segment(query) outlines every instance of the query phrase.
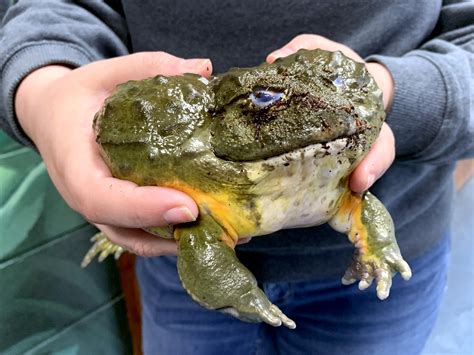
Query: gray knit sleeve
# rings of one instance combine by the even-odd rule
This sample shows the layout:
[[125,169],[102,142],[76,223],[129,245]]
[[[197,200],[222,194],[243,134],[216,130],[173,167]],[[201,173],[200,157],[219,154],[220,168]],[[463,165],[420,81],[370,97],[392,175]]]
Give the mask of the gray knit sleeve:
[[20,1],[10,8],[3,19],[2,27],[0,31],[0,59],[1,109],[0,119],[1,127],[12,136],[25,145],[31,145],[31,142],[22,131],[16,120],[14,110],[14,97],[16,89],[23,78],[36,69],[49,64],[62,64],[72,67],[77,67],[95,60],[122,55],[128,52],[126,44],[127,38],[127,31],[124,19],[104,1],[97,1],[33,0]]
[[474,1],[445,1],[442,8],[437,26],[433,37],[421,45],[417,50],[413,50],[401,57],[394,57],[374,55],[365,59],[369,61],[377,61],[384,64],[392,74],[395,84],[395,92],[391,108],[386,120],[395,133],[397,158],[435,164],[442,164],[474,156]]

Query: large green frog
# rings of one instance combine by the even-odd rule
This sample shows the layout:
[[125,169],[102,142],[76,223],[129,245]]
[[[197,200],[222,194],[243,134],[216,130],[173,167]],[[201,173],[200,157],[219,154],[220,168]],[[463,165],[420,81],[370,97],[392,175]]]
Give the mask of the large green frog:
[[[382,204],[369,192],[354,194],[348,188],[348,176],[367,152],[379,133],[384,117],[381,91],[363,65],[354,61],[337,52],[301,50],[294,55],[252,68],[235,69],[209,80],[192,74],[172,77],[159,76],[141,81],[131,81],[119,86],[114,94],[108,98],[96,116],[94,126],[102,154],[115,177],[132,181],[140,185],[157,185],[175,188],[189,194],[199,206],[198,221],[167,228],[150,228],[149,232],[174,238],[178,244],[177,268],[184,287],[193,299],[206,308],[220,310],[247,321],[263,321],[275,326],[284,325],[291,329],[297,325],[270,302],[249,270],[237,260],[234,248],[239,238],[261,236],[286,228],[310,227],[328,222],[335,230],[346,233],[356,248],[353,261],[342,280],[346,285],[360,279],[359,288],[365,289],[376,279],[378,298],[383,299],[388,296],[393,273],[398,272],[407,280],[411,275],[410,268],[401,255],[395,239],[392,219]],[[85,265],[98,253],[103,258],[112,253],[120,254],[123,250],[100,234],[84,261]]]

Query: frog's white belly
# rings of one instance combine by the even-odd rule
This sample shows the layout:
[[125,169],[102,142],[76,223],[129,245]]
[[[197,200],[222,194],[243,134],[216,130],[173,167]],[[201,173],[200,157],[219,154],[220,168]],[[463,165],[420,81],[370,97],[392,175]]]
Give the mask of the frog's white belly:
[[345,146],[345,141],[341,140],[331,143],[330,149],[324,149],[320,143],[279,157],[268,159],[262,173],[255,170],[255,175],[249,172],[249,176],[256,184],[254,193],[258,196],[256,200],[256,207],[260,214],[259,227],[256,235],[268,234],[281,229],[312,226],[326,223],[337,211],[341,195],[345,189],[345,179],[351,167],[349,160],[340,153]]

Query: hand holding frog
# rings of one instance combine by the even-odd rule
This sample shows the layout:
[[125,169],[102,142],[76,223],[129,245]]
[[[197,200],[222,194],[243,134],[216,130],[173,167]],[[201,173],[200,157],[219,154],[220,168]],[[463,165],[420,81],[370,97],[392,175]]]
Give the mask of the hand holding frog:
[[22,82],[17,91],[15,101],[16,114],[23,129],[35,144],[43,158],[49,174],[58,190],[69,205],[102,230],[116,243],[137,254],[144,255],[154,255],[175,253],[176,245],[174,241],[157,238],[145,232],[141,228],[149,226],[157,226],[194,220],[198,212],[194,201],[184,193],[172,189],[159,187],[139,187],[134,183],[113,178],[99,153],[92,127],[92,122],[95,114],[100,108],[104,100],[115,88],[118,84],[132,79],[137,80],[161,74],[166,75],[175,75],[187,72],[193,72],[207,77],[213,69],[208,59],[198,59],[186,60],[161,52],[151,52],[137,54],[96,62],[74,70],[58,65],[46,66],[31,73]]
[[[368,154],[361,162],[352,174],[350,181],[350,188],[356,192],[361,192],[368,189],[379,178],[380,178],[393,162],[395,155],[395,140],[392,131],[385,122],[377,139]],[[296,37],[284,46],[268,55],[267,62],[271,63],[280,57],[285,57],[296,52],[300,49],[313,49],[320,48],[325,50],[334,51],[339,50],[347,56],[363,64],[364,61],[357,53],[350,48],[340,43],[335,42],[321,36],[310,34],[303,34]],[[383,90],[383,99],[385,111],[389,111],[394,91],[394,83],[390,73],[385,66],[374,62],[370,62],[366,64],[367,69],[374,78],[377,84]]]

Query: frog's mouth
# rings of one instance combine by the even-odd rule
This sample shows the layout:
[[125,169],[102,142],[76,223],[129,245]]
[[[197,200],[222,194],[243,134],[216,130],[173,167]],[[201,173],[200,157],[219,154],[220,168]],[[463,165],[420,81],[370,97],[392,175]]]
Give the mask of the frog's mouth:
[[271,158],[319,143],[322,148],[345,137],[350,137],[366,128],[366,121],[359,118],[352,104],[347,100],[340,99],[339,102],[332,102],[330,98],[305,95],[296,98],[294,94],[290,102],[284,102],[257,108],[252,104],[246,106],[246,101],[238,100],[229,104],[220,112],[215,115],[211,130],[211,142],[215,155],[224,160],[245,162]]
[[286,156],[291,157],[313,150],[318,154],[336,154],[346,147],[350,142],[354,142],[365,130],[359,130],[354,126],[336,127],[320,135],[321,128],[317,127],[311,133],[306,129],[294,132],[289,131],[285,132],[287,137],[280,135],[273,137],[268,137],[264,140],[256,140],[252,142],[242,142],[236,137],[220,137],[219,142],[211,142],[214,150],[214,154],[219,158],[224,160],[240,162],[249,162],[269,159]]
[[263,161],[266,165],[276,166],[282,165],[286,166],[290,165],[292,161],[299,161],[307,159],[312,159],[327,156],[338,156],[348,149],[355,148],[358,141],[355,134],[351,136],[339,137],[332,141],[315,143],[301,147],[270,157],[264,159],[244,161],[249,164]]

